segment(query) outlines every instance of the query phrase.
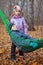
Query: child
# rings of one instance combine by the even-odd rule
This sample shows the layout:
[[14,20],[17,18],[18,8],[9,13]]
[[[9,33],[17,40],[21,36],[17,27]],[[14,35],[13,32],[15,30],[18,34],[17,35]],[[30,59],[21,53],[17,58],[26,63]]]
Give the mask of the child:
[[[27,25],[23,16],[22,15],[20,6],[16,5],[15,4],[13,11],[12,16],[11,14],[11,19],[9,25],[10,28],[13,32],[13,30],[17,30],[24,33],[25,34],[27,34]],[[16,47],[12,41],[11,52],[11,59],[15,60],[16,59],[15,52]],[[23,56],[23,52],[19,50],[19,55]]]

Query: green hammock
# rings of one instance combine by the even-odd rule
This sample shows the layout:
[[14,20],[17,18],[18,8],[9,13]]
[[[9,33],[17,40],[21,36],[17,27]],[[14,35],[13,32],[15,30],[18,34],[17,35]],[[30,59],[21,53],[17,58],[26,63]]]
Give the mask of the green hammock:
[[0,10],[0,16],[2,20],[2,22],[3,22],[6,29],[10,36],[11,40],[18,48],[24,52],[31,52],[35,50],[43,47],[43,38],[39,39],[32,39],[34,40],[23,38],[25,37],[20,37],[20,36],[16,34],[16,32],[11,31],[8,25],[9,23],[8,19],[6,19],[6,17],[2,10]]

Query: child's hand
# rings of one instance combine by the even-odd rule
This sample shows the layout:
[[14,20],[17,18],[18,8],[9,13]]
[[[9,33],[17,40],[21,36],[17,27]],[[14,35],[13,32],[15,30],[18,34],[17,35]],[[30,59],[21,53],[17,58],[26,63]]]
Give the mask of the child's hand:
[[17,30],[16,26],[14,24],[11,29],[12,30]]

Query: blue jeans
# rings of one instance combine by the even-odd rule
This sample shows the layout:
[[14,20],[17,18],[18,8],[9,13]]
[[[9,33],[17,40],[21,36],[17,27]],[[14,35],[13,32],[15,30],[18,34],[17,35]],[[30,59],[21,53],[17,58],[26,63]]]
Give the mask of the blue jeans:
[[[15,46],[13,42],[12,44],[11,49],[11,59],[17,58],[16,57],[15,53],[16,49],[16,44]],[[19,55],[22,56],[24,55],[22,51],[23,50],[19,50]]]
[[36,39],[31,37],[32,36],[27,35],[24,33],[18,30],[13,30],[12,31],[17,33],[15,34],[17,34],[21,37],[22,37],[26,39],[33,39],[31,40]]

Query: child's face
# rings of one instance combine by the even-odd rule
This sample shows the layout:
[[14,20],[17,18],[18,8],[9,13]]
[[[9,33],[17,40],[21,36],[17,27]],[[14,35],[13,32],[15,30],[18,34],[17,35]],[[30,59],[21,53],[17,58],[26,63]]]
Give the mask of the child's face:
[[15,15],[18,16],[22,13],[21,12],[17,7],[15,10]]

